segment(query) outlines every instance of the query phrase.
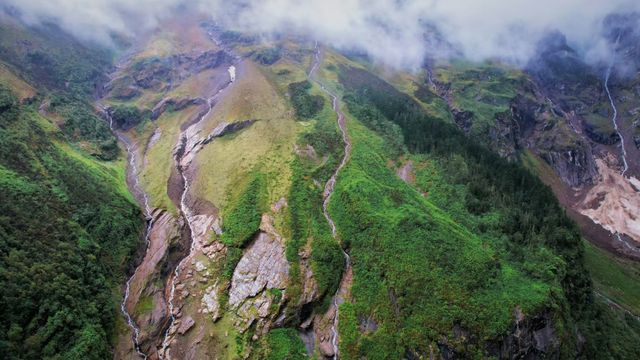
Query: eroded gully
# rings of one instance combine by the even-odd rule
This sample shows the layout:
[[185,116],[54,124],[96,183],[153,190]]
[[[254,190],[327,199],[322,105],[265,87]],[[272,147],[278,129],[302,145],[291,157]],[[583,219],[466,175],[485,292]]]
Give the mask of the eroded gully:
[[180,211],[185,222],[188,228],[188,235],[190,238],[190,248],[188,253],[177,265],[171,278],[171,284],[168,303],[169,305],[170,323],[165,333],[160,353],[160,357],[164,359],[171,359],[170,351],[169,347],[174,335],[175,331],[174,325],[176,320],[175,295],[176,286],[178,285],[180,275],[185,265],[194,255],[197,249],[198,243],[193,235],[196,232],[193,225],[193,221],[194,215],[188,204],[188,200],[190,185],[189,179],[187,175],[187,171],[193,157],[193,153],[198,143],[194,141],[198,132],[198,127],[201,121],[209,116],[213,109],[216,98],[234,82],[236,77],[236,67],[232,65],[228,67],[229,81],[214,95],[207,99],[208,110],[198,118],[194,123],[189,126],[180,134],[179,141],[175,153],[176,168],[182,179],[183,183],[183,188],[180,197]]
[[[127,181],[130,190],[135,197],[141,197],[145,216],[147,223],[144,236],[145,248],[144,259],[149,247],[149,237],[154,223],[148,195],[142,188],[140,184],[136,155],[133,143],[114,128],[113,120],[108,108],[101,106],[101,109],[109,123],[110,129],[125,146],[128,156],[128,170],[131,181]],[[148,356],[141,350],[139,338],[140,334],[140,329],[127,309],[127,304],[130,294],[130,288],[132,280],[137,276],[140,265],[135,268],[133,275],[127,281],[125,287],[125,293],[120,308],[133,334],[132,338],[134,349],[139,356],[146,360]]]
[[[605,73],[604,83],[604,87],[612,109],[613,110],[612,121],[615,131],[620,138],[621,152],[621,156],[623,164],[622,176],[624,177],[629,168],[627,160],[627,153],[626,153],[624,137],[622,133],[619,129],[617,120],[618,116],[618,111],[610,91],[609,86],[609,81],[610,77],[614,64],[615,57],[613,58],[608,67]],[[615,236],[617,240],[628,248],[633,251],[638,251],[625,241],[622,237],[619,232],[615,232]],[[616,38],[615,46],[619,44],[620,35]]]
[[[612,96],[608,85],[612,69],[614,64],[614,60],[612,60],[607,69],[605,75],[604,87],[613,111],[612,121],[615,131],[618,135],[620,139],[621,143],[621,155],[623,163],[623,168],[622,175],[624,176],[628,170],[627,155],[625,147],[624,137],[623,136],[619,129],[617,121],[618,114],[616,106]],[[620,36],[619,35],[616,41],[616,45],[618,44]]]
[[[344,155],[340,164],[325,185],[323,195],[323,213],[331,229],[333,238],[337,240],[337,233],[335,224],[328,211],[328,206],[335,187],[337,176],[349,160],[352,145],[348,136],[346,125],[345,115],[340,109],[337,96],[329,90],[316,78],[314,78],[314,74],[320,65],[320,48],[317,40],[315,43],[314,55],[311,67],[307,76],[320,85],[321,89],[331,97],[332,101],[332,109],[336,113],[338,126],[341,132],[344,144]],[[334,359],[339,359],[338,340],[338,334],[337,329],[339,318],[339,305],[344,302],[344,298],[348,291],[349,284],[348,275],[351,271],[351,260],[349,255],[341,245],[341,250],[345,259],[345,268],[338,288],[333,298],[332,305],[334,308],[334,316],[331,328],[332,339],[331,341],[334,353]]]

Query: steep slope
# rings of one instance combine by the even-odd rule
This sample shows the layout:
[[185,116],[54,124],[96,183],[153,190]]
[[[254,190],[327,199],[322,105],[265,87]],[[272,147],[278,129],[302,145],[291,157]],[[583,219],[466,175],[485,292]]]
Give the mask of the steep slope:
[[636,97],[632,92],[634,81],[626,64],[632,64],[633,39],[637,34],[632,33],[634,17],[630,15],[626,21],[612,21],[610,41],[614,44],[617,60],[599,67],[586,64],[580,55],[568,45],[563,34],[553,33],[541,41],[537,54],[523,71],[501,63],[491,62],[479,64],[458,60],[430,63],[423,78],[417,77],[404,78],[379,72],[399,89],[410,94],[431,114],[437,117],[447,118],[438,114],[442,108],[441,100],[445,102],[454,123],[469,136],[488,146],[507,159],[525,163],[554,189],[555,193],[589,240],[610,251],[634,258],[639,257],[636,211],[635,205],[638,201],[636,157],[640,155],[632,142],[635,124]]
[[0,253],[0,281],[3,289],[1,298],[3,323],[0,327],[0,352],[9,359],[75,358],[102,359],[110,357],[113,335],[119,322],[118,308],[119,288],[129,261],[139,243],[142,223],[141,213],[125,186],[124,165],[114,138],[102,120],[94,114],[91,102],[94,86],[108,63],[102,52],[77,42],[54,27],[28,28],[3,17],[0,22],[0,99]]
[[[542,269],[544,264],[555,263],[550,258],[538,257],[536,247],[543,244],[561,258],[566,270],[557,272],[556,282],[563,288],[565,298],[572,310],[564,315],[574,319],[569,322],[578,324],[577,331],[590,339],[585,350],[593,356],[598,353],[597,347],[591,347],[602,336],[597,332],[591,333],[590,324],[599,307],[592,307],[585,302],[591,295],[588,275],[583,267],[581,244],[577,232],[564,217],[547,189],[524,171],[515,166],[503,163],[463,138],[451,127],[422,113],[421,106],[408,96],[398,93],[389,85],[361,70],[343,69],[341,73],[345,89],[355,92],[353,103],[361,107],[364,101],[370,101],[378,110],[371,111],[367,106],[360,108],[358,119],[368,119],[368,126],[391,138],[399,136],[390,124],[385,125],[385,117],[399,126],[410,150],[436,156],[428,162],[439,164],[440,158],[449,159],[440,165],[445,178],[457,185],[452,188],[443,184],[433,189],[433,181],[438,178],[438,165],[424,181],[417,175],[417,181],[423,181],[421,191],[429,198],[436,192],[435,202],[446,208],[450,214],[458,214],[458,221],[484,233],[484,238],[509,239],[504,243],[489,240],[497,250],[504,246],[504,261],[514,260],[525,268],[520,268],[526,276],[549,284],[550,278],[529,271],[534,268]],[[451,191],[457,191],[464,200],[462,205],[455,197],[441,198]],[[497,220],[498,230],[483,222],[492,218]],[[500,351],[505,351],[504,347],[490,347],[484,351]],[[565,348],[559,353],[569,357],[572,350]],[[525,225],[534,219],[540,220],[540,225]],[[524,297],[530,300],[537,298],[530,292]],[[629,354],[623,351],[616,355],[623,358]],[[482,219],[479,223],[473,222],[474,215]],[[483,273],[476,269],[467,273],[472,274]],[[517,296],[518,292],[512,289],[508,294]],[[603,341],[618,341],[613,336]],[[498,310],[490,305],[482,309]],[[530,291],[540,286],[525,287]],[[567,232],[557,232],[561,228],[565,228]],[[523,250],[528,246],[534,246],[529,250]],[[516,191],[513,184],[519,184]],[[474,264],[468,260],[464,264]],[[564,346],[571,344],[565,340]],[[495,282],[491,289],[496,290]],[[540,260],[539,265],[532,265]],[[504,269],[506,264],[498,267]],[[444,194],[437,193],[446,190]]]
[[[93,50],[53,30],[29,30],[8,19],[1,35],[0,100],[1,269],[5,320],[0,345],[13,358],[217,359],[390,358],[639,358],[640,325],[634,314],[638,295],[632,284],[616,292],[617,282],[638,280],[635,272],[616,272],[635,263],[605,257],[595,248],[584,249],[580,234],[546,185],[517,163],[519,159],[555,186],[583,187],[587,195],[602,185],[599,174],[616,183],[629,180],[615,171],[616,156],[609,144],[599,144],[581,125],[600,102],[622,103],[613,84],[596,94],[598,78],[580,74],[568,81],[586,94],[548,88],[541,69],[535,76],[500,64],[433,63],[424,78],[371,65],[363,58],[350,58],[307,39],[281,36],[267,41],[255,35],[223,30],[197,16],[180,14],[138,40],[99,87],[107,63],[101,50]],[[584,261],[597,274],[595,293]],[[611,156],[606,169],[594,152]],[[95,90],[100,96],[92,110],[89,97]],[[621,193],[633,194],[633,181]]]

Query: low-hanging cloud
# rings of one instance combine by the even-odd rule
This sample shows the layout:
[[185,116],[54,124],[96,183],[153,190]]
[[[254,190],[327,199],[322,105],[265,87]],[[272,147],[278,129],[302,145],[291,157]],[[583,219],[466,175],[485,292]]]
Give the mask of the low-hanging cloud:
[[[364,51],[374,60],[397,67],[416,68],[422,63],[426,54],[437,57],[450,55],[452,48],[470,60],[500,59],[523,65],[534,53],[537,43],[547,33],[556,30],[565,34],[570,44],[593,61],[602,60],[610,50],[602,38],[602,21],[610,13],[640,11],[640,1],[634,0],[388,0],[137,0],[1,0],[6,4],[18,9],[28,22],[53,21],[82,39],[107,41],[113,32],[132,34],[150,28],[182,6],[210,14],[215,20],[230,27],[262,33],[294,33],[307,36],[341,49],[353,49]],[[434,42],[425,40],[425,25],[435,27],[450,46],[433,47]]]

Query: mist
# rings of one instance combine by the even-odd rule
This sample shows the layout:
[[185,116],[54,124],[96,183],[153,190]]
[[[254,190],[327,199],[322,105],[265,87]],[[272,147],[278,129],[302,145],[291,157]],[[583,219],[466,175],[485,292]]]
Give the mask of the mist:
[[[611,45],[603,37],[603,20],[610,13],[640,11],[640,3],[636,0],[429,0],[261,0],[197,0],[193,1],[181,0],[2,0],[4,4],[17,8],[23,20],[31,24],[51,20],[81,39],[109,43],[112,33],[132,35],[151,29],[181,7],[203,12],[225,27],[264,34],[293,33],[311,38],[338,49],[366,52],[374,61],[398,68],[416,69],[420,67],[426,56],[433,58],[446,58],[456,53],[472,61],[496,59],[523,66],[534,54],[541,38],[552,31],[559,31],[566,35],[568,42],[589,62],[604,62],[611,55]],[[438,30],[425,37],[426,28]]]

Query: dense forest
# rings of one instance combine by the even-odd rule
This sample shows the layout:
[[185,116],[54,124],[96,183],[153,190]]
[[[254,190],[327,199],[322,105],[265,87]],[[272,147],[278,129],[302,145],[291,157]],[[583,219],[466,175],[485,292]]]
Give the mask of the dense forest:
[[[444,210],[458,223],[481,237],[486,247],[496,249],[493,256],[495,268],[484,268],[477,279],[463,273],[458,281],[468,281],[471,288],[481,285],[509,267],[523,275],[521,282],[533,281],[518,304],[525,299],[533,301],[540,286],[559,285],[563,293],[551,296],[556,299],[542,308],[557,308],[556,323],[563,323],[569,337],[564,339],[564,356],[576,356],[574,348],[588,358],[606,358],[601,350],[604,346],[612,349],[613,358],[633,358],[640,355],[640,347],[631,340],[639,334],[640,324],[630,316],[618,323],[612,312],[595,302],[590,276],[584,265],[584,250],[577,227],[567,217],[549,188],[533,175],[516,163],[508,162],[467,137],[452,124],[430,116],[410,97],[397,91],[389,84],[367,72],[356,68],[341,67],[340,80],[346,91],[344,99],[354,117],[381,136],[384,143],[377,154],[363,155],[362,166],[371,172],[375,169],[372,156],[386,156],[393,159],[403,152],[402,143],[416,159],[426,159],[433,164],[433,170],[418,172],[416,181],[429,195],[430,202]],[[436,266],[449,268],[458,256],[467,259],[458,265],[463,268],[470,265],[471,257],[482,256],[476,253],[464,254],[464,246],[446,251],[448,240],[437,234],[420,234],[422,227],[432,228],[438,212],[417,210],[398,230],[406,233],[389,235],[400,241],[404,238],[428,238],[430,243],[441,242],[429,251],[438,259],[438,253],[445,250],[445,257],[436,261]],[[372,195],[361,182],[356,193],[354,188],[340,197],[351,223],[343,237],[351,240],[352,248],[361,248],[353,241],[365,241],[367,235],[359,235],[365,225],[369,227],[379,221],[361,210]],[[397,194],[389,193],[390,201],[412,203],[397,189]],[[587,339],[585,344],[571,344],[577,333]],[[492,336],[486,329],[491,323],[482,323],[479,332]],[[516,299],[520,296],[515,287],[506,293]],[[386,170],[380,169],[381,182],[391,184],[392,180],[384,180]],[[356,311],[364,309],[356,301]],[[450,269],[454,274],[459,272],[456,267]],[[354,163],[359,153],[354,151]],[[446,192],[458,195],[447,197]],[[371,139],[369,148],[375,149]],[[425,279],[423,284],[429,284],[431,280]]]
[[[37,89],[36,97],[20,100],[7,85],[0,87],[0,284],[3,322],[0,326],[0,351],[6,359],[104,359],[110,356],[112,339],[118,314],[119,290],[128,263],[141,238],[143,217],[124,183],[123,163],[103,160],[115,160],[121,152],[106,123],[95,114],[92,104],[92,96],[108,61],[100,50],[89,50],[54,27],[46,27],[28,31],[9,22],[3,24],[0,33],[0,58],[9,68]],[[30,47],[15,47],[16,40],[28,43]]]

